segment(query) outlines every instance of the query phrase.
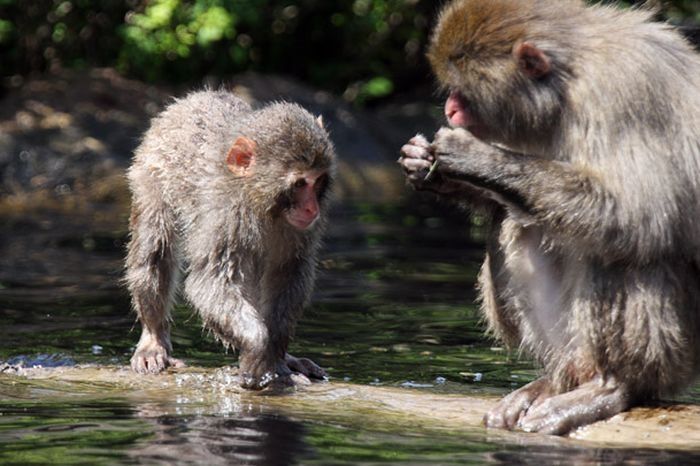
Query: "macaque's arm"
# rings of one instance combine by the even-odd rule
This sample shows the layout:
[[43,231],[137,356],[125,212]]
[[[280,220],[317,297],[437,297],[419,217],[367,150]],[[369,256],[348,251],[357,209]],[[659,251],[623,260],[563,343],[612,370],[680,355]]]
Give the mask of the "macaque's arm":
[[662,231],[655,236],[651,229],[638,224],[628,213],[636,211],[625,206],[631,201],[618,194],[614,194],[606,185],[604,174],[583,170],[569,164],[511,152],[481,142],[465,130],[443,128],[437,133],[432,146],[438,163],[436,171],[448,180],[455,180],[471,184],[488,192],[490,197],[509,208],[526,223],[530,222],[542,226],[550,237],[569,243],[576,248],[587,248],[610,260],[623,259],[639,261],[651,260],[670,246]]

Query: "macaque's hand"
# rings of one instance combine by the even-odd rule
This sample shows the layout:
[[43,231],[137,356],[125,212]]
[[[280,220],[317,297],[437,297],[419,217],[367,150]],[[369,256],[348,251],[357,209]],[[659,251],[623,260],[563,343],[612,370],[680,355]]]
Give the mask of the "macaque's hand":
[[436,133],[435,138],[431,146],[432,152],[437,160],[437,172],[449,179],[456,176],[463,178],[472,175],[482,175],[485,167],[481,165],[489,163],[488,157],[492,157],[496,149],[480,141],[464,128],[449,128],[443,127]]
[[466,186],[463,183],[453,182],[444,178],[436,171],[434,150],[432,146],[423,135],[418,134],[402,147],[401,152],[401,156],[397,162],[402,166],[407,180],[416,190],[427,190],[442,194],[446,194],[464,191]]
[[435,159],[432,153],[431,146],[427,139],[423,135],[419,134],[410,139],[401,149],[401,155],[398,162],[402,167],[406,176],[408,182],[417,189],[422,189],[426,181],[426,178]]

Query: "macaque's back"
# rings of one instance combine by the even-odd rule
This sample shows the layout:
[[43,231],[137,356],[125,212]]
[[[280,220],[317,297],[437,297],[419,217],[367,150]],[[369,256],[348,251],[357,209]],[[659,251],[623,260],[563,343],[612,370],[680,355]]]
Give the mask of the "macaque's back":
[[[235,136],[237,124],[243,116],[252,111],[250,105],[229,91],[200,91],[177,100],[165,109],[159,116],[154,119],[141,144],[136,150],[133,163],[128,175],[133,185],[140,184],[135,182],[135,178],[148,177],[155,186],[151,187],[161,192],[166,201],[170,201],[170,192],[195,192],[195,186],[205,183],[214,189],[217,181],[223,182],[229,175],[222,160]],[[183,195],[177,194],[178,199],[183,199]]]

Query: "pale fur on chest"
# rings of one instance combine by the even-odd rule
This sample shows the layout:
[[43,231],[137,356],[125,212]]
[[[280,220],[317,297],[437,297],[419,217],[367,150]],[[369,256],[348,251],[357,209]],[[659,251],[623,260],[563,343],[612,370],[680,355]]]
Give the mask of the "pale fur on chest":
[[505,268],[508,278],[508,285],[504,297],[511,306],[519,311],[522,318],[520,322],[522,341],[522,345],[538,354],[566,346],[568,339],[566,326],[569,311],[564,286],[564,269],[562,260],[554,253],[546,250],[542,243],[542,234],[540,228],[536,226],[524,227],[515,222],[506,221],[500,238],[505,254]]

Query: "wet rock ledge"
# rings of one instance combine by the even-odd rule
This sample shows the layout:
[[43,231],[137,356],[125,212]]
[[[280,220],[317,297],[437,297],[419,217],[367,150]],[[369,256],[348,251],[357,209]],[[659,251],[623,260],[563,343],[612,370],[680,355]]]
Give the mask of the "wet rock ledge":
[[53,397],[123,397],[137,405],[142,404],[150,406],[156,401],[175,404],[179,413],[219,415],[229,407],[246,405],[275,410],[294,416],[337,422],[368,422],[374,425],[391,425],[400,424],[419,429],[484,432],[493,440],[530,444],[564,444],[594,447],[645,448],[683,450],[700,450],[700,406],[678,404],[637,408],[575,431],[567,438],[483,429],[481,421],[484,412],[496,404],[497,398],[436,393],[426,390],[348,384],[340,382],[303,383],[294,388],[274,392],[250,392],[239,388],[236,368],[207,369],[192,367],[175,370],[163,374],[143,376],[135,374],[125,367],[107,366],[82,366],[47,368],[20,368],[7,366],[0,370],[0,388],[6,393],[14,391],[24,400],[33,393],[49,394]]

